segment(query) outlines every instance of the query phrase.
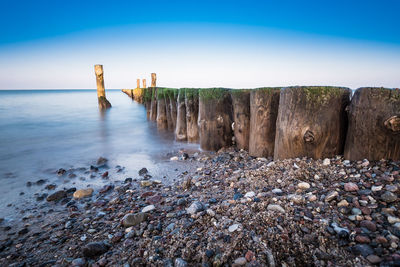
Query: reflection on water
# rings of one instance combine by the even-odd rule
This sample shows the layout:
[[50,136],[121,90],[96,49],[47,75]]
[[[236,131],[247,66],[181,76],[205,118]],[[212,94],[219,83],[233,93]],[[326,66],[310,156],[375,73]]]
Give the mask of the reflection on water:
[[135,102],[118,90],[107,90],[107,97],[112,105],[111,109],[104,111],[99,111],[97,101],[97,95],[95,90],[41,90],[39,91],[0,91],[0,177],[2,184],[0,188],[0,216],[6,204],[19,198],[19,192],[34,193],[35,188],[26,188],[26,181],[34,181],[44,178],[51,180],[58,179],[54,173],[58,168],[85,167],[94,164],[97,158],[101,156],[109,158],[111,167],[118,164],[127,166],[127,172],[123,175],[136,175],[138,169],[144,166],[148,167],[162,161],[168,151],[175,150],[183,147],[196,149],[198,145],[190,145],[173,142],[173,134],[168,132],[158,133],[155,124],[146,120],[146,112],[143,106]]

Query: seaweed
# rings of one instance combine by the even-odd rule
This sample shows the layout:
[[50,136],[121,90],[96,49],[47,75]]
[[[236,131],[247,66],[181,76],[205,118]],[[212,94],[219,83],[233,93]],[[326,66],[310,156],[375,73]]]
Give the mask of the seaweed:
[[214,99],[218,100],[223,99],[228,93],[229,95],[230,90],[226,88],[201,88],[203,89],[199,89],[199,95],[200,99],[205,100],[209,100]]

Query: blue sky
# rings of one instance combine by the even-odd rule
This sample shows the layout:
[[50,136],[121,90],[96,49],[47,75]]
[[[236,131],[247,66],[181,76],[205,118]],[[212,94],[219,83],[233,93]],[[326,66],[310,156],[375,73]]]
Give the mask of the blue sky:
[[104,64],[106,88],[127,88],[136,86],[136,78],[150,78],[150,72],[157,72],[159,85],[179,87],[186,86],[198,87],[221,86],[238,88],[263,86],[310,85],[341,85],[350,87],[375,86],[400,87],[400,22],[397,16],[400,9],[400,1],[341,1],[233,1],[33,1],[3,0],[0,5],[0,89],[47,88],[95,88],[93,65],[99,63]]

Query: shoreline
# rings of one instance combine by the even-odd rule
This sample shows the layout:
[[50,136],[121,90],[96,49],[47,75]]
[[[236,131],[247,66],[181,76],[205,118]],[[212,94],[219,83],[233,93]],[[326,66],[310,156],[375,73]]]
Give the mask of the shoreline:
[[[201,266],[245,265],[250,266],[303,266],[307,265],[322,266],[336,265],[345,266],[361,266],[384,263],[389,266],[399,263],[398,245],[400,236],[399,202],[397,195],[399,188],[400,173],[399,163],[389,161],[367,162],[350,162],[337,157],[326,160],[298,159],[272,161],[271,159],[249,157],[247,152],[228,148],[215,153],[188,153],[189,158],[170,162],[171,166],[181,163],[189,170],[178,174],[171,184],[153,182],[157,177],[146,179],[144,172],[130,180],[117,182],[94,192],[92,198],[72,199],[73,192],[70,192],[57,203],[37,216],[27,216],[22,221],[23,226],[16,224],[11,226],[2,221],[2,239],[0,245],[0,264],[6,266],[19,266],[23,263],[29,266],[133,266]],[[185,151],[171,156],[181,157]]]

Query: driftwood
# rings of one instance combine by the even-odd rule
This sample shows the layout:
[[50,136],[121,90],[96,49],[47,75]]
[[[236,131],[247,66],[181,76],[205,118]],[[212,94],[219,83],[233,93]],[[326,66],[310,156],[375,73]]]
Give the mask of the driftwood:
[[345,108],[349,103],[351,91],[347,88],[333,87],[290,87],[281,90],[279,108],[276,126],[276,134],[274,156],[275,159],[281,159],[307,156],[316,159],[330,157],[343,153],[345,136],[347,125],[347,118]]
[[177,116],[175,133],[175,137],[177,141],[186,141],[187,139],[187,135],[186,116],[185,95],[185,89],[179,89],[177,100]]
[[104,78],[103,65],[94,65],[96,78],[97,88],[97,92],[99,108],[102,109],[106,109],[111,108],[111,103],[106,99],[104,82]]
[[385,159],[400,160],[400,90],[381,88],[359,88],[355,93],[349,107],[349,125],[344,153],[345,158],[351,160],[360,160],[364,159],[375,160]]
[[232,101],[233,111],[234,129],[234,133],[235,141],[237,148],[247,150],[249,149],[250,122],[250,90],[231,90]]
[[187,136],[187,141],[190,142],[197,142],[199,139],[198,119],[199,105],[199,89],[187,88],[185,90],[185,98],[186,114]]
[[232,143],[233,132],[231,127],[233,119],[232,110],[232,102],[229,90],[221,88],[213,88],[211,89],[200,89],[199,94],[199,122],[200,144],[201,149],[207,150],[216,151],[223,147],[229,147]]
[[276,126],[276,121],[278,112],[280,92],[280,88],[259,88],[251,91],[250,96],[250,118],[251,116],[250,125],[249,149],[249,153],[251,156],[262,157],[272,157],[274,153]]

